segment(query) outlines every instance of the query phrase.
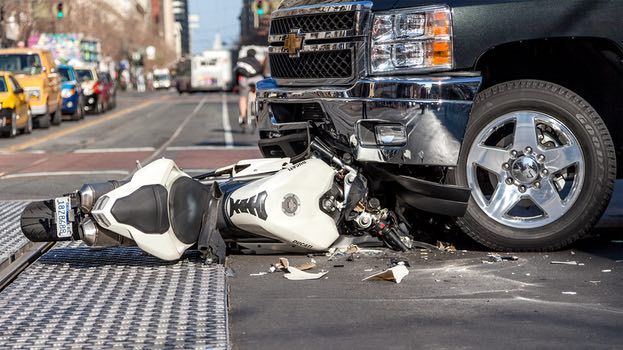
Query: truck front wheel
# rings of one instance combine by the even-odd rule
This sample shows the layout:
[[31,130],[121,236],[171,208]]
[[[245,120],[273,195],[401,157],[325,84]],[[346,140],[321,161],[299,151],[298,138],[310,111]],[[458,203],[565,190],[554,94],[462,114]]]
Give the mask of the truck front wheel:
[[616,168],[614,145],[607,129],[597,112],[577,94],[563,87],[549,82],[533,80],[517,80],[496,85],[480,93],[475,101],[466,133],[456,173],[456,184],[470,187],[472,191],[466,215],[457,219],[458,226],[471,237],[488,247],[499,250],[538,251],[559,249],[578,239],[592,228],[606,208],[613,190]]

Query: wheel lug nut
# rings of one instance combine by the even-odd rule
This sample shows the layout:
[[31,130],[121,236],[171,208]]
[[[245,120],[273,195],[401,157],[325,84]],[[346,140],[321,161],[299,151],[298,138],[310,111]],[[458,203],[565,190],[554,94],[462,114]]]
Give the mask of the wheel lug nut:
[[513,183],[513,179],[511,178],[507,178],[505,181],[507,185],[512,185]]
[[533,182],[535,183],[533,184],[535,188],[540,188],[541,186],[540,182],[539,181],[535,181],[537,182]]
[[526,154],[531,153],[532,153],[532,148],[529,146],[525,148],[525,152]]
[[537,157],[537,159],[539,162],[543,162],[545,160],[545,156],[543,154],[539,154]]
[[523,193],[524,192],[526,191],[526,187],[523,185],[522,185],[518,187],[519,191]]
[[510,169],[510,167],[509,163],[503,163],[502,166],[502,168],[506,170]]
[[514,158],[516,158],[518,156],[518,152],[515,150],[511,150],[510,155]]
[[543,176],[547,176],[549,173],[550,172],[546,169],[543,169],[541,172]]

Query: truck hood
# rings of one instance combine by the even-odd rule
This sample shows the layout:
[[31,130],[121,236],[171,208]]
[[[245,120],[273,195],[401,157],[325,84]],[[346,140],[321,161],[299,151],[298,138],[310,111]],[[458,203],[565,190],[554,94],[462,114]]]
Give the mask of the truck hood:
[[35,75],[19,74],[14,75],[14,76],[22,87],[33,87],[40,88],[43,84],[44,77],[40,74]]

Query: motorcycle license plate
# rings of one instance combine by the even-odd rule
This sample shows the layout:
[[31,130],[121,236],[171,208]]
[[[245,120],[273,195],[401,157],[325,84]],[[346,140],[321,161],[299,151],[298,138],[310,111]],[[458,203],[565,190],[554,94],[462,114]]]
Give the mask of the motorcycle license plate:
[[71,237],[73,233],[71,224],[69,219],[71,207],[70,198],[68,197],[60,197],[55,199],[55,212],[57,235],[60,238],[64,238]]

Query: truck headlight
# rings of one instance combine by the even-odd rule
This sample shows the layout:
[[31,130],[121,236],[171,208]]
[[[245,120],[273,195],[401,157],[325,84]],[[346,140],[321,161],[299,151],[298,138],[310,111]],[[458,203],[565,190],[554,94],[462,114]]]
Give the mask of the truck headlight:
[[408,71],[417,72],[434,70],[449,69],[453,68],[451,13],[449,7],[433,7],[409,9],[399,13],[378,14],[374,16],[372,32],[372,40],[370,52],[372,73],[379,73]]

